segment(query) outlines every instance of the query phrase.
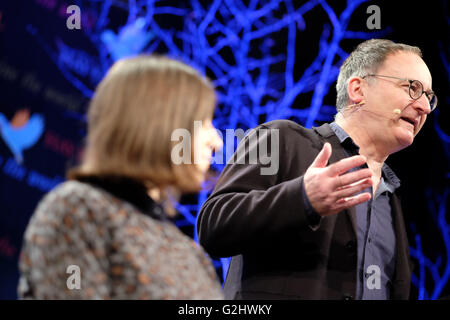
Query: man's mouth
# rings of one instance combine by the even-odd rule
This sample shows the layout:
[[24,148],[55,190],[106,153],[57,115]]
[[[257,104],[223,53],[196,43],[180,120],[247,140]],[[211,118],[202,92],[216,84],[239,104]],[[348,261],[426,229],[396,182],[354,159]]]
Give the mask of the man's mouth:
[[401,117],[400,119],[413,125],[414,129],[416,128],[418,122],[417,121],[417,120],[410,118],[405,117]]

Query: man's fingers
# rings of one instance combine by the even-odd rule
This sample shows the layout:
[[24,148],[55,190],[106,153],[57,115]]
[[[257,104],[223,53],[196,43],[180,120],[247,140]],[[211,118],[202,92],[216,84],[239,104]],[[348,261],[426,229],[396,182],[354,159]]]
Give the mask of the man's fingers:
[[330,143],[326,142],[328,143],[325,143],[322,149],[316,157],[311,165],[311,167],[322,168],[327,166],[327,164],[332,152],[332,149]]
[[342,174],[353,168],[358,167],[366,163],[366,159],[364,156],[358,155],[357,156],[353,156],[348,158],[343,159],[333,164],[328,167],[330,176],[337,176]]
[[371,199],[371,194],[367,192],[351,197],[345,198],[338,200],[338,204],[340,204],[340,206],[339,211],[353,207],[359,204],[367,201]]
[[357,184],[340,190],[334,193],[335,196],[339,199],[343,199],[354,196],[356,193],[361,191],[371,186],[373,181],[369,178],[370,179],[366,179],[361,182]]
[[335,182],[335,186],[338,188],[345,188],[359,182],[364,179],[369,178],[373,175],[370,169],[366,168],[365,169],[361,169],[356,171],[347,173],[343,175],[336,177]]

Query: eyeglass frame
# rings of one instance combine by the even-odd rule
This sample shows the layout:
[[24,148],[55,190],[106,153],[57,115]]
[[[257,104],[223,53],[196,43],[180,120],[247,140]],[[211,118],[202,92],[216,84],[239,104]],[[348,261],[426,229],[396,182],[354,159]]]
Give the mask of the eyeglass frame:
[[[363,79],[370,76],[373,77],[378,77],[391,78],[406,81],[408,81],[409,85],[409,95],[413,100],[417,100],[421,98],[423,94],[425,94],[429,103],[430,108],[431,112],[435,110],[437,106],[438,103],[438,99],[436,95],[433,91],[428,92],[424,90],[424,87],[422,83],[418,80],[412,80],[410,79],[391,76],[382,75],[374,74],[369,74],[362,77]],[[420,84],[422,92],[417,98],[414,98],[411,93],[412,89],[412,84],[413,82],[417,82]],[[429,96],[434,97],[436,101],[434,107],[431,105],[431,101],[429,97]]]

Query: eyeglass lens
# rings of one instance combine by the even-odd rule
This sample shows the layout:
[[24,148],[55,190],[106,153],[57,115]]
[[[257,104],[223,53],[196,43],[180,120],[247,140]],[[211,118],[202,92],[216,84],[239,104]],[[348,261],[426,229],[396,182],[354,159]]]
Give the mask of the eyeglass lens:
[[431,109],[432,110],[436,107],[437,101],[437,97],[433,94],[427,94],[427,93],[423,91],[423,86],[421,82],[417,80],[415,80],[410,82],[410,92],[411,98],[415,99],[419,99],[424,93],[429,101]]

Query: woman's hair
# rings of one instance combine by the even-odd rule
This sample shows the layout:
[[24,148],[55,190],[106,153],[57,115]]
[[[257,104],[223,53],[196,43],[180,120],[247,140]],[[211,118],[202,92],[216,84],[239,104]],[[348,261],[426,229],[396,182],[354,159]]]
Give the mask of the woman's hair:
[[175,164],[171,159],[172,148],[177,142],[171,141],[171,135],[175,129],[187,129],[193,135],[194,121],[212,118],[216,100],[214,89],[209,81],[192,68],[183,63],[165,57],[155,56],[138,56],[121,60],[115,63],[98,86],[89,107],[87,144],[81,165],[67,173],[70,179],[88,175],[129,177],[142,182],[150,188],[154,187],[162,189],[169,187],[173,187],[182,192],[192,192],[200,189],[203,176],[194,164]]

